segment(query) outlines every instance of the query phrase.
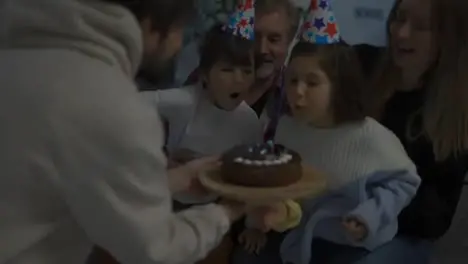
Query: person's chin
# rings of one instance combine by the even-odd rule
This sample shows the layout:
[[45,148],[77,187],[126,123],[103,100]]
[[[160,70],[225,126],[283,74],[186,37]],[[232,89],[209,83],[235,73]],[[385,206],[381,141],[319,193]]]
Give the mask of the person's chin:
[[275,68],[273,63],[266,63],[256,69],[256,73],[257,79],[267,79],[274,75],[275,71]]
[[302,110],[298,109],[291,109],[291,114],[293,118],[297,121],[301,123],[307,123],[309,122],[309,118],[307,114]]
[[227,105],[225,105],[224,110],[228,111],[232,111],[236,109],[241,103],[243,101],[235,101],[237,102],[233,102]]
[[237,103],[217,103],[219,102],[215,103],[216,107],[222,110],[227,111],[231,111],[235,110],[240,103],[241,102]]

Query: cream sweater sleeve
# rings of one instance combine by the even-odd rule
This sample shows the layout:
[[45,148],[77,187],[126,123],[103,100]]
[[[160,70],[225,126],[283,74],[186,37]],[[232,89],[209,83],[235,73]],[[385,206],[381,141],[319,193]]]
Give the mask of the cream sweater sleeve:
[[217,245],[229,228],[229,220],[224,210],[218,204],[199,207],[177,213],[172,212],[171,195],[168,188],[165,157],[162,151],[162,130],[157,113],[150,106],[143,104],[129,81],[105,75],[100,87],[93,87],[93,83],[81,83],[87,90],[66,94],[61,109],[54,118],[50,145],[55,153],[54,162],[60,176],[57,182],[73,215],[92,241],[106,249],[123,264],[186,264],[193,263],[202,258]]

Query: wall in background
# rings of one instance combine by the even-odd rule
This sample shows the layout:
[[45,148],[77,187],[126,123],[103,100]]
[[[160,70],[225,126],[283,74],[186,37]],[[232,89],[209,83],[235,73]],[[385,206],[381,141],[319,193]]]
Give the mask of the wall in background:
[[179,55],[176,59],[175,67],[176,67],[173,77],[172,87],[180,87],[184,83],[188,76],[198,65],[198,46],[205,32],[217,23],[226,21],[228,16],[234,9],[239,0],[197,0],[198,13],[196,21],[193,25],[186,28],[184,47]]

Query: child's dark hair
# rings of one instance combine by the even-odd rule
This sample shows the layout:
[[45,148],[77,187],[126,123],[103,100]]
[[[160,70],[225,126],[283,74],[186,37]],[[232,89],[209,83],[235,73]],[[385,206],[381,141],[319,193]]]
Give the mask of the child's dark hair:
[[343,42],[326,45],[321,45],[303,42],[299,42],[292,50],[290,60],[298,56],[316,56],[320,67],[325,73],[329,79],[332,85],[332,94],[331,103],[335,122],[339,123],[343,123],[363,120],[366,116],[362,104],[362,94],[365,90],[365,83],[362,70],[359,59],[354,49],[350,46]]
[[214,64],[220,61],[224,61],[227,63],[237,66],[250,66],[254,64],[253,53],[253,41],[245,39],[224,31],[221,25],[215,25],[206,35],[204,40],[200,48],[200,61],[199,68],[202,73],[206,73],[212,68]]

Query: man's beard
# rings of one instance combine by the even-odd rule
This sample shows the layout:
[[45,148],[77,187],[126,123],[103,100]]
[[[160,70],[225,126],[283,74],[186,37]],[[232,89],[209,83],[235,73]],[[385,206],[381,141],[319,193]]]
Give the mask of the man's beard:
[[276,73],[275,68],[274,59],[264,56],[258,56],[256,59],[257,64],[256,71],[256,78],[259,80],[264,80],[269,79]]
[[141,65],[138,75],[138,77],[141,77],[155,85],[161,84],[166,82],[173,77],[174,63],[174,59],[164,60],[161,56],[157,56],[160,54],[156,54],[158,55],[145,56]]

